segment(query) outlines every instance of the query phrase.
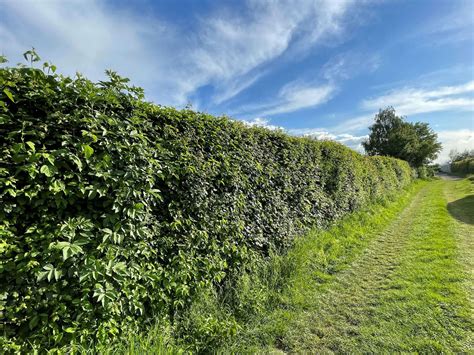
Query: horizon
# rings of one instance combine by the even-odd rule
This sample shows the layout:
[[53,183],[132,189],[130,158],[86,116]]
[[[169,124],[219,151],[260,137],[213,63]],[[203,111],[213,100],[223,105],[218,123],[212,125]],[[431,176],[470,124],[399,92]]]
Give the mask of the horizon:
[[216,115],[224,115],[255,125],[271,128],[281,128],[292,135],[308,135],[320,139],[333,139],[361,152],[361,144],[378,110],[390,106],[410,122],[429,122],[444,147],[436,162],[445,163],[452,148],[461,151],[474,148],[474,1],[302,1],[297,3],[252,1],[195,2],[188,0],[179,3],[140,1],[129,4],[124,1],[57,1],[39,2],[2,0],[4,11],[0,18],[0,51],[13,63],[20,61],[22,52],[34,46],[42,58],[57,65],[60,73],[71,75],[78,71],[95,81],[103,79],[105,69],[111,69],[130,79],[133,84],[144,88],[146,99],[157,104],[182,108],[190,104],[194,109]]

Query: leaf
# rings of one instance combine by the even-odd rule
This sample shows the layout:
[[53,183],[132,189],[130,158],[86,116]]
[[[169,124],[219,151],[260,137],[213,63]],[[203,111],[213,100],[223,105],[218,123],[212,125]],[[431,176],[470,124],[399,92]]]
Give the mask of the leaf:
[[67,260],[69,256],[68,253],[68,251],[72,250],[68,247],[66,247],[62,249],[63,261]]
[[29,141],[26,142],[26,143],[30,148],[34,153],[35,151],[35,144],[33,142]]
[[35,328],[39,321],[40,317],[38,315],[34,315],[36,316],[33,316],[30,320],[28,324],[30,330],[33,330],[31,329]]
[[39,282],[45,278],[49,272],[50,271],[42,271],[44,272],[39,272],[37,278],[37,282]]
[[40,172],[47,176],[48,177],[49,177],[53,176],[53,172],[52,171],[48,165],[44,165],[40,168]]
[[11,92],[10,92],[6,87],[3,91],[8,98],[13,102],[15,102],[14,98]]
[[82,172],[82,169],[83,165],[81,160],[77,157],[76,156],[72,156],[71,158],[73,161],[77,166],[80,172],[81,170]]
[[44,270],[49,270],[47,271],[52,270],[54,269],[54,266],[51,264],[48,264],[43,267]]
[[89,159],[92,155],[94,153],[94,149],[87,144],[83,144],[82,147],[83,152],[86,159]]

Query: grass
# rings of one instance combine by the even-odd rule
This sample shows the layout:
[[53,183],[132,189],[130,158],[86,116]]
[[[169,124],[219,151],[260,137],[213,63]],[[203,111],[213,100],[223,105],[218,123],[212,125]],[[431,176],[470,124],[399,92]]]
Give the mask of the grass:
[[[460,199],[469,192],[464,190],[470,183],[454,181],[436,181],[430,183],[419,192],[409,206],[379,235],[374,239],[360,257],[331,281],[324,290],[316,288],[304,271],[295,276],[297,280],[289,291],[289,299],[298,300],[293,308],[280,310],[277,318],[284,319],[284,324],[274,336],[275,341],[267,346],[266,350],[281,350],[293,352],[315,351],[344,353],[361,352],[473,352],[473,330],[472,305],[469,301],[469,292],[466,285],[473,281],[465,271],[470,268],[462,262],[474,258],[472,246],[465,248],[458,236],[459,222],[447,211],[444,193],[456,193]],[[458,206],[459,214],[472,216],[474,206],[471,199]],[[463,236],[473,235],[472,224],[466,224],[472,233],[467,232]]]
[[147,334],[129,337],[111,346],[95,348],[100,353],[130,353],[235,352],[335,352],[339,353],[368,352],[472,352],[474,348],[473,330],[474,278],[473,218],[474,204],[472,182],[465,180],[418,182],[406,191],[402,191],[396,200],[382,202],[346,217],[328,230],[315,230],[299,240],[286,255],[275,256],[260,263],[252,272],[233,278],[234,282],[220,289],[210,290],[199,298],[187,313],[181,315],[174,324],[157,324]]

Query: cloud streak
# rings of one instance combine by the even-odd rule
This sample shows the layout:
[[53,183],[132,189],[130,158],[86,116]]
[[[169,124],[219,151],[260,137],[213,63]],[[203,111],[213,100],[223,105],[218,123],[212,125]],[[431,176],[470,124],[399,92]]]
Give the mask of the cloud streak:
[[405,88],[394,90],[378,97],[362,101],[362,108],[368,110],[377,110],[388,106],[392,106],[396,108],[397,112],[404,115],[417,114],[431,112],[454,110],[469,111],[474,110],[474,100],[473,96],[474,88],[474,80],[464,84],[453,86],[446,86],[433,89]]
[[329,36],[339,35],[343,30],[342,20],[353,2],[348,0],[303,0],[296,3],[284,1],[263,1],[249,0],[244,3],[244,10],[237,12],[226,5],[221,5],[203,18],[194,19],[191,30],[178,27],[151,14],[139,14],[130,8],[119,8],[102,1],[65,1],[52,0],[44,2],[8,1],[2,3],[5,21],[0,26],[0,43],[8,43],[8,47],[0,47],[12,59],[33,45],[68,74],[80,71],[94,79],[101,78],[103,69],[111,68],[133,78],[134,82],[145,87],[148,94],[163,104],[179,105],[186,103],[199,88],[210,85],[214,89],[213,104],[219,104],[230,99],[255,83],[272,62],[284,54],[291,57],[291,53],[304,53],[315,45]]
[[256,110],[260,116],[267,116],[285,113],[292,112],[317,106],[329,101],[332,97],[336,89],[332,84],[325,84],[318,86],[296,81],[287,84],[279,91],[278,98],[271,103],[257,106],[254,110]]

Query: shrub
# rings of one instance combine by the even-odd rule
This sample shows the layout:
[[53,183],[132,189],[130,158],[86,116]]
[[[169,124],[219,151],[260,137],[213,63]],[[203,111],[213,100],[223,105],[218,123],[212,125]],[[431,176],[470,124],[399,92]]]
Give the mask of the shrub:
[[466,174],[470,174],[474,173],[474,157],[468,157],[466,158],[461,160],[453,161],[451,164],[451,171],[454,173]]
[[[78,74],[74,79],[55,74],[55,67],[45,62],[43,69],[21,66],[0,69],[0,296],[0,309],[3,326],[3,348],[14,349],[42,346],[48,348],[91,339],[105,340],[128,328],[133,329],[156,317],[171,317],[188,304],[199,290],[223,281],[228,273],[244,268],[255,255],[265,255],[271,250],[281,251],[291,245],[293,238],[311,226],[326,226],[334,220],[410,183],[413,173],[406,162],[386,157],[365,157],[339,144],[292,137],[280,132],[248,127],[225,117],[214,117],[203,113],[158,106],[144,101],[143,90],[129,85],[127,80],[108,70],[108,80],[94,83]],[[40,59],[30,50],[26,56],[33,62]]]

